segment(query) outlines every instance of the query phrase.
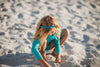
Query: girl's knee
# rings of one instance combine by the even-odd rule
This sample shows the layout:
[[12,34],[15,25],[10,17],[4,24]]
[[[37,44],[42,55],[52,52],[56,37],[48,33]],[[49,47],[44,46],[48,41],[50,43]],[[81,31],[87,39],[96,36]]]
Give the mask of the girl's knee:
[[68,37],[69,35],[69,30],[68,29],[64,29],[64,33],[65,32]]

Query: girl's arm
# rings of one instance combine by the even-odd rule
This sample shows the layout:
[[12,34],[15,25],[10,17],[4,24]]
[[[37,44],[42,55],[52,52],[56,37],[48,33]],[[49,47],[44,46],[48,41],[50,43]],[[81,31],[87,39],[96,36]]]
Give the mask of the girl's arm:
[[38,49],[38,48],[40,44],[40,42],[38,38],[37,40],[35,40],[33,41],[31,50],[34,55],[35,55],[36,59],[42,63],[44,67],[51,67],[43,58],[40,53]]
[[55,62],[61,63],[59,62],[61,62],[61,58],[60,53],[61,53],[60,48],[60,38],[57,36],[55,39],[54,43],[55,49],[57,54]]
[[55,49],[57,54],[58,54],[62,53],[60,51],[60,38],[58,36],[54,39],[54,43]]
[[35,40],[33,41],[31,50],[32,52],[35,56],[38,61],[43,58],[40,53],[38,49],[38,48],[40,44],[40,42],[38,38],[37,40]]

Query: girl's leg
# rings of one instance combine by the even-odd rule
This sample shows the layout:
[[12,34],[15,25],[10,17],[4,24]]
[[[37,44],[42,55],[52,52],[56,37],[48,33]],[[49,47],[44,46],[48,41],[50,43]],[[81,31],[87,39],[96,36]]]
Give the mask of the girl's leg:
[[47,42],[45,39],[45,42],[44,42],[41,50],[40,51],[41,54],[44,59],[47,60],[45,51]]
[[[60,46],[62,46],[67,39],[69,35],[69,33],[68,29],[62,29],[62,31],[60,39]],[[54,48],[54,40],[52,40],[51,45],[49,46],[49,50],[50,49]],[[55,49],[54,49],[52,53],[54,55],[56,55],[56,53]]]

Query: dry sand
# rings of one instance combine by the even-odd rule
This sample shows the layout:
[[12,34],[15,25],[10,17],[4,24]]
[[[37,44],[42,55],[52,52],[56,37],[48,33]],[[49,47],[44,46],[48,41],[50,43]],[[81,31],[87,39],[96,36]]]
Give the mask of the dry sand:
[[70,35],[68,39],[61,48],[61,53],[66,55],[66,57],[61,59],[65,61],[66,62],[60,63],[62,64],[54,63],[55,57],[51,55],[48,55],[48,60],[47,62],[54,67],[100,67],[100,0],[0,0],[0,67],[42,67],[41,63],[40,62],[36,60],[35,56],[31,53],[31,49],[33,40],[32,38],[33,38],[35,32],[36,26],[38,22],[43,16],[50,15],[56,18],[58,21],[61,27],[61,29],[65,28],[69,29],[70,33]]

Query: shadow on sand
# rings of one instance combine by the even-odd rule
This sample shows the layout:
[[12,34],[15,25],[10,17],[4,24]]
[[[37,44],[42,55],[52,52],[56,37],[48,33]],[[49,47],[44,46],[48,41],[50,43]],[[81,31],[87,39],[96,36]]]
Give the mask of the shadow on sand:
[[34,56],[33,54],[21,53],[18,53],[14,54],[9,54],[1,56],[0,57],[0,65],[2,65],[13,66],[11,67],[15,66],[28,65],[34,65],[35,64],[39,66],[41,65],[39,61],[37,61],[37,60]]

